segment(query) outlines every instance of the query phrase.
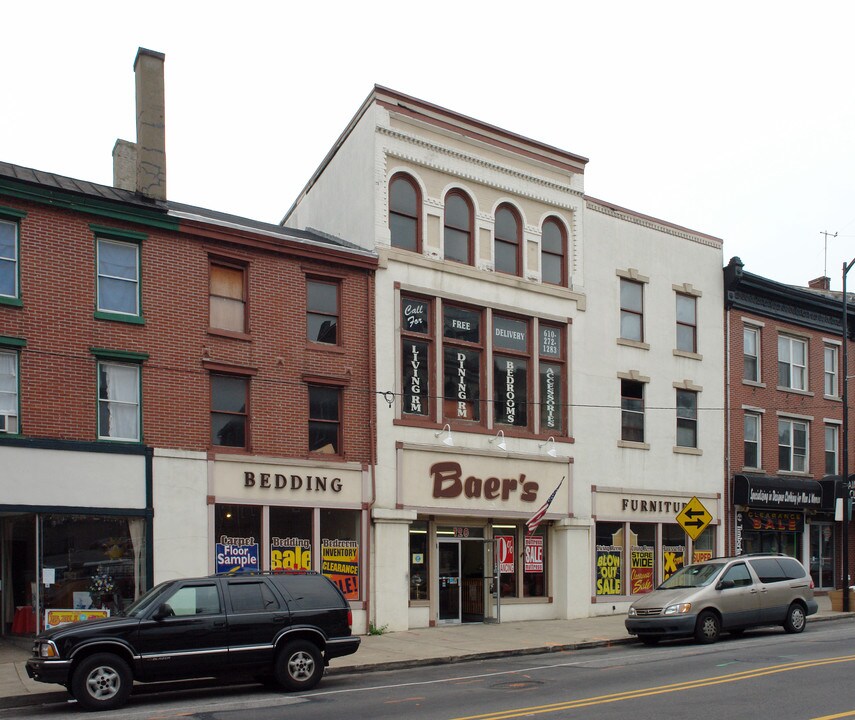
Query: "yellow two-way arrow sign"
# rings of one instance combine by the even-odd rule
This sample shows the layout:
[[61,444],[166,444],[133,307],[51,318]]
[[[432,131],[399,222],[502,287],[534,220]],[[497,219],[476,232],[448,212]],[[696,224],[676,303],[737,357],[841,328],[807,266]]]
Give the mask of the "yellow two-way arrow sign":
[[694,540],[696,540],[712,520],[712,515],[698,499],[697,497],[693,497],[676,516],[677,521],[687,534]]

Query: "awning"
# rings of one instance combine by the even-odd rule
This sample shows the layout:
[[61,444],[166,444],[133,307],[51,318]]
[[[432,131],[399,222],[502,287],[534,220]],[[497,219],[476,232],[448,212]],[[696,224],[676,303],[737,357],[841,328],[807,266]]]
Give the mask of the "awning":
[[814,479],[760,475],[734,475],[734,505],[758,507],[805,510],[818,510],[823,508],[822,496],[823,496],[821,484]]
[[823,499],[822,500],[822,510],[828,512],[835,512],[837,499],[846,497],[847,495],[852,496],[853,491],[849,489],[855,487],[855,474],[849,474],[850,481],[848,486],[841,475],[828,475],[823,477],[819,482],[822,488]]

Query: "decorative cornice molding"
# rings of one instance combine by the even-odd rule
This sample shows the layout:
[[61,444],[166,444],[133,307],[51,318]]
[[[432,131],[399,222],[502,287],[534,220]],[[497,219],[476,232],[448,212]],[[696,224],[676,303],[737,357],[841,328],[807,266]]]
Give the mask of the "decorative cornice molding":
[[838,335],[842,335],[842,318],[830,313],[823,313],[803,306],[796,303],[777,300],[755,293],[739,290],[729,290],[726,297],[728,305],[739,310],[748,310],[764,316],[809,327]]
[[628,222],[635,224],[709,247],[720,249],[722,243],[671,226],[663,223],[656,222],[648,218],[619,211],[590,199],[586,197],[586,208]]
[[[567,185],[528,173],[509,166],[490,161],[482,157],[451,148],[399,130],[382,126],[377,126],[378,133],[424,149],[443,157],[453,158],[481,168],[517,179],[533,185],[567,194],[579,199],[583,198],[584,193]],[[521,190],[508,184],[493,181],[481,175],[455,171],[435,159],[429,160],[389,147],[384,147],[384,152],[392,157],[435,170],[519,196],[525,197],[558,207],[576,209],[575,205],[558,202],[531,191]]]

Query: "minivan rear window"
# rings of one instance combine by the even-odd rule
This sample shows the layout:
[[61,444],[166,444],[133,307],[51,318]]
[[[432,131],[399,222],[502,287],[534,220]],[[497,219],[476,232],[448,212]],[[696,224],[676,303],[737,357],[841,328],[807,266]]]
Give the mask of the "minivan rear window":
[[774,558],[759,558],[758,559],[748,560],[761,582],[770,583],[782,582],[789,579],[787,575],[778,560]]

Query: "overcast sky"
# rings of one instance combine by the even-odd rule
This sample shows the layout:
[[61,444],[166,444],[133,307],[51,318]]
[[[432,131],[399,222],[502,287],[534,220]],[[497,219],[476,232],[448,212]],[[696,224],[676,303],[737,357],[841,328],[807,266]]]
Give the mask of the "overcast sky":
[[[165,53],[168,190],[169,199],[277,223],[375,83],[380,84],[589,158],[585,181],[587,194],[724,239],[724,261],[739,254],[748,271],[801,286],[826,271],[840,290],[843,262],[855,258],[855,2],[670,2],[482,1],[386,2],[177,2],[33,2],[4,5],[0,63],[4,101],[0,119],[0,160],[104,184],[112,184],[111,151],[116,138],[135,140],[133,62],[139,45]],[[839,234],[828,238],[826,258],[822,231]]]

